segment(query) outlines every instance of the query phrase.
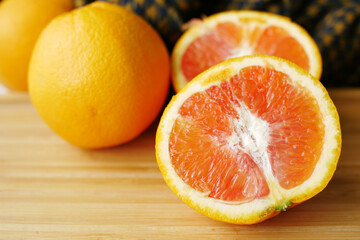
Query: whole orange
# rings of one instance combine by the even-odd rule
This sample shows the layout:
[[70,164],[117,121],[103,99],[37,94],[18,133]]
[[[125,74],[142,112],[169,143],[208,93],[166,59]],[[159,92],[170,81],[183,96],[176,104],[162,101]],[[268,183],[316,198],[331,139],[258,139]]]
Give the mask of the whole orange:
[[32,51],[38,37],[43,29],[53,18],[62,13],[69,11],[73,8],[72,0],[55,0],[51,1],[45,0],[5,0],[0,3],[0,82],[10,89],[26,91],[27,89],[27,79],[28,67]]
[[118,145],[134,139],[151,124],[161,110],[167,95],[169,87],[169,55],[163,42],[155,30],[146,22],[137,15],[119,6],[103,2],[96,2],[87,6],[55,18],[44,30],[35,46],[29,69],[29,91],[33,104],[41,116],[54,131],[72,144],[86,148],[102,148]]

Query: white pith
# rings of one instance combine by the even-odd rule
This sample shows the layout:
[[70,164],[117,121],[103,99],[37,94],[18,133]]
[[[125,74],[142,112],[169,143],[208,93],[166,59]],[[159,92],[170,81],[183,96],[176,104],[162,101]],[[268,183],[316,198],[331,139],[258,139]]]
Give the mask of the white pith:
[[244,103],[241,103],[240,106],[235,108],[239,114],[240,118],[233,118],[234,127],[235,127],[234,131],[228,140],[230,148],[239,149],[251,156],[255,162],[260,168],[265,170],[268,162],[268,157],[267,148],[269,143],[269,139],[270,127],[268,123],[255,115],[249,109]]
[[[268,122],[264,121],[255,114],[251,112],[249,108],[243,103],[239,103],[240,107],[234,107],[240,117],[233,119],[235,129],[232,135],[228,139],[228,146],[236,151],[239,149],[243,152],[249,155],[256,164],[262,171],[270,189],[272,197],[277,201],[281,201],[283,198],[282,194],[278,190],[280,186],[278,180],[274,177],[267,148],[271,139],[270,137],[271,127]],[[236,204],[236,202],[232,202],[229,204]],[[246,189],[244,189],[244,197],[245,195]],[[221,202],[226,203],[226,200]]]
[[[244,39],[238,47],[233,50],[233,54],[226,59],[228,59],[246,56],[249,55],[253,55],[255,51],[254,49],[255,45],[250,43],[250,41],[245,41],[249,39],[245,38]],[[243,25],[243,34],[244,36],[251,35],[251,34],[255,29],[260,27],[259,24],[255,23],[251,23],[253,24],[249,24]],[[241,25],[240,21],[239,19],[236,23],[234,20],[235,19],[230,19],[230,21],[235,23]],[[268,24],[265,24],[260,26],[262,27],[260,28],[264,29],[270,25]],[[212,26],[215,27],[216,27],[216,25]]]
[[240,57],[249,55],[253,55],[255,51],[254,50],[254,46],[253,46],[247,41],[243,41],[241,45],[237,48],[233,50],[233,54],[226,59],[226,60],[228,59]]
[[[162,118],[159,126],[162,136],[161,141],[157,142],[158,161],[164,168],[163,172],[167,172],[165,179],[172,189],[176,189],[177,194],[184,199],[188,199],[196,207],[203,209],[203,211],[211,211],[221,215],[223,214],[234,221],[237,219],[244,222],[252,215],[261,214],[268,209],[285,200],[292,200],[294,203],[304,201],[312,196],[304,196],[304,192],[314,192],[314,190],[321,188],[323,184],[322,180],[326,177],[333,163],[329,164],[328,159],[336,158],[337,150],[340,144],[337,140],[341,134],[338,123],[332,112],[332,105],[320,83],[316,84],[305,72],[295,70],[289,63],[278,60],[274,57],[256,56],[246,57],[246,60],[230,60],[223,64],[212,67],[209,71],[205,71],[188,84],[184,90],[178,93],[176,101],[174,101],[169,105]],[[179,116],[178,111],[186,99],[195,93],[206,89],[214,85],[218,85],[223,81],[238,73],[240,69],[250,66],[262,66],[268,68],[273,68],[290,76],[293,84],[309,89],[318,103],[323,117],[325,129],[325,133],[323,149],[312,175],[304,182],[300,185],[288,190],[281,187],[276,179],[272,175],[271,167],[265,154],[259,148],[268,144],[268,140],[262,140],[248,141],[248,147],[255,145],[259,149],[256,154],[256,147],[250,151],[253,156],[259,154],[257,165],[261,165],[270,189],[270,194],[263,198],[246,203],[227,202],[207,197],[206,193],[199,192],[188,185],[178,176],[172,166],[169,151],[169,139],[171,130],[175,119]],[[245,113],[245,117],[240,125],[244,125],[253,129],[252,133],[257,135],[261,133],[266,136],[268,130],[265,123],[258,121],[250,127],[249,121],[254,120],[252,115]],[[208,82],[207,80],[221,73],[221,79]],[[229,139],[229,143],[236,143],[236,135]],[[246,108],[238,110],[243,113],[246,112]],[[246,142],[246,136],[240,137]]]
[[247,46],[249,47],[242,47],[238,48],[233,51],[234,52],[233,55],[229,56],[226,60],[239,57],[250,55],[254,54],[254,51],[252,46]]
[[[255,28],[264,29],[270,26],[278,26],[288,31],[289,35],[295,38],[303,47],[309,59],[309,73],[315,76],[319,75],[319,71],[321,71],[322,66],[319,66],[318,62],[320,55],[320,53],[314,42],[308,34],[300,27],[285,17],[272,14],[266,14],[254,11],[249,11],[244,10],[240,11],[230,11],[226,13],[219,13],[205,19],[198,25],[192,27],[181,37],[174,49],[172,59],[172,69],[175,86],[175,90],[178,92],[189,82],[183,73],[181,67],[181,63],[182,57],[190,44],[197,38],[207,33],[215,28],[219,23],[226,22],[232,22],[243,27],[244,29],[244,36],[249,35]],[[254,54],[254,46],[251,45],[249,41],[242,41],[241,45],[233,51],[233,55],[227,58],[228,59],[250,55]]]

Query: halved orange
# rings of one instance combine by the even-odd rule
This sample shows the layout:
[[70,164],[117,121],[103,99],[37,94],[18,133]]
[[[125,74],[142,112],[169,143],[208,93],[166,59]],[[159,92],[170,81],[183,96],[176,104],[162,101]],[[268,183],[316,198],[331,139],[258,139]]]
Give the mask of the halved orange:
[[238,57],[255,54],[261,54],[277,56],[291,61],[303,68],[311,74],[317,79],[320,79],[322,68],[322,62],[320,53],[316,44],[309,34],[300,26],[289,19],[275,14],[253,11],[240,10],[224,12],[206,18],[198,24],[193,26],[183,34],[176,44],[172,56],[172,81],[176,92],[180,91],[187,83],[200,73],[214,65],[230,58]]
[[163,114],[156,134],[156,157],[165,181],[177,196],[194,209],[205,215],[218,220],[240,224],[250,224],[262,221],[312,197],[324,189],[330,180],[336,168],[341,148],[341,133],[339,119],[336,108],[322,84],[307,72],[292,62],[274,56],[255,55],[231,59],[212,67],[195,78],[172,99]]

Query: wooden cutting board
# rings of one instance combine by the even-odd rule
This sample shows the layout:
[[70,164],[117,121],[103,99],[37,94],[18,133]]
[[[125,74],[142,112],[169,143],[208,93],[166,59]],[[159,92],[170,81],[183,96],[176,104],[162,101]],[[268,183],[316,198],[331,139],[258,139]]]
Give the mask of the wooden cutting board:
[[125,239],[306,239],[360,239],[360,89],[331,90],[330,94],[338,108],[342,125],[343,147],[337,170],[332,180],[326,189],[312,199],[274,218],[259,224],[250,226],[240,226],[214,221],[191,209],[173,194],[164,182],[157,166],[154,151],[154,142],[156,123],[136,140],[119,147],[103,150],[90,151],[71,146],[53,133],[42,121],[32,106],[26,94],[11,94],[0,96],[0,239]]

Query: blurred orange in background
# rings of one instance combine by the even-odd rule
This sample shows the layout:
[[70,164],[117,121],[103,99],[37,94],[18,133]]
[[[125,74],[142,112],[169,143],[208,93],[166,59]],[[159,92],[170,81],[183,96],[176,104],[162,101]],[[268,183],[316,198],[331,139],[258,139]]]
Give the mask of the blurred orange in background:
[[26,91],[28,87],[27,80],[28,67],[32,51],[38,37],[43,29],[52,19],[60,14],[68,11],[73,8],[73,1],[71,0],[13,0],[3,0],[0,5],[0,82],[10,89],[17,90]]

